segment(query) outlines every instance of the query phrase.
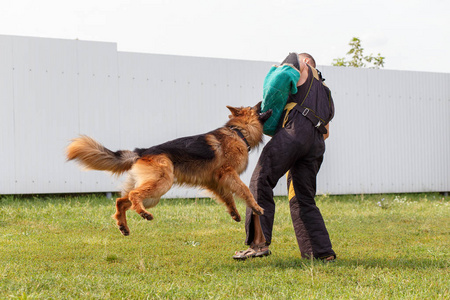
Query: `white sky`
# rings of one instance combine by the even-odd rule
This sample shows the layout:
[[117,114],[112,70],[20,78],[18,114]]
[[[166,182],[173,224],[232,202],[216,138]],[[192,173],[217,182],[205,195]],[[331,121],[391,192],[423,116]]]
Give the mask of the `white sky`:
[[119,51],[225,58],[279,62],[290,52],[310,52],[319,65],[331,65],[334,58],[343,57],[350,48],[348,44],[352,37],[360,37],[366,55],[380,53],[386,57],[385,69],[450,73],[450,1],[446,0],[375,0],[371,1],[355,0],[312,0],[308,1],[292,0],[99,0],[0,0],[0,34],[26,36],[115,42]]

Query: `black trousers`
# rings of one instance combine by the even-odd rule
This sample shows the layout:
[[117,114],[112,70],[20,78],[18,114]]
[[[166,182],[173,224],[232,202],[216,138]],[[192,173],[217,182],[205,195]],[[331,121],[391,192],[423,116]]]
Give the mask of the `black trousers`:
[[[314,200],[316,192],[316,177],[322,163],[325,150],[325,145],[322,134],[315,128],[312,123],[294,108],[290,113],[285,127],[281,128],[264,147],[252,176],[249,188],[258,203],[264,210],[264,215],[260,216],[261,227],[267,244],[271,244],[275,210],[275,204],[273,198],[273,189],[281,177],[289,171],[288,180],[288,186],[295,191],[295,196],[290,199],[291,217],[302,257],[313,257],[318,258],[335,255],[322,215]],[[246,215],[246,244],[250,245],[254,238],[254,227],[251,209],[247,208]]]

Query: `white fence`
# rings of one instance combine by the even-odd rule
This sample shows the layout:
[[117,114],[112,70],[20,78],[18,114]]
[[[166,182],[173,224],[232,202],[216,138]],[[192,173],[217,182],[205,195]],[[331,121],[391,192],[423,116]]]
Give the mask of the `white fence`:
[[[1,169],[0,194],[104,192],[119,190],[120,180],[98,171],[83,172],[73,162],[65,162],[64,149],[72,138],[80,134],[86,134],[95,138],[112,150],[151,146],[178,137],[206,132],[223,125],[227,121],[228,112],[225,105],[244,106],[253,105],[261,100],[263,78],[273,62],[261,62],[118,52],[115,43],[106,43],[8,36],[0,36],[0,104],[0,131]],[[333,194],[385,193],[440,191],[450,191],[450,74],[343,68],[319,66],[333,94],[337,114],[331,124],[325,159],[318,177],[318,192]],[[204,192],[194,189],[177,187],[171,190],[165,197],[202,197]],[[249,169],[241,177],[248,183],[259,152],[251,152]],[[275,192],[280,195],[286,194],[285,178],[281,178]]]

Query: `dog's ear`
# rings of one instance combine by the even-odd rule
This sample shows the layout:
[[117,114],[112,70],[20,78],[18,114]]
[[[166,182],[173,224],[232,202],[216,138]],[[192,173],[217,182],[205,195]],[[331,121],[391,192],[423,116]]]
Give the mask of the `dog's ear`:
[[260,101],[260,102],[256,104],[253,108],[253,110],[254,110],[259,114],[261,110],[262,101]]
[[232,116],[237,116],[240,111],[240,109],[234,107],[228,106],[226,106],[230,111],[232,114]]

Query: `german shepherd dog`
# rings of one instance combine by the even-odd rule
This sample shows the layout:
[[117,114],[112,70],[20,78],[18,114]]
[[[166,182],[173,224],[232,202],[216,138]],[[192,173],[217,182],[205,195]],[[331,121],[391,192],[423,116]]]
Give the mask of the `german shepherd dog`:
[[126,212],[130,208],[134,210],[143,218],[149,220],[153,220],[153,215],[145,209],[158,205],[161,196],[168,192],[173,184],[201,187],[211,191],[219,201],[225,204],[229,213],[234,220],[239,222],[241,218],[236,207],[233,195],[243,199],[255,214],[262,215],[264,211],[257,203],[247,187],[238,176],[248,167],[248,152],[262,141],[264,123],[272,114],[271,110],[261,113],[261,102],[254,107],[227,107],[231,112],[228,122],[224,126],[205,134],[180,138],[149,148],[143,149],[111,151],[90,137],[83,135],[72,140],[67,149],[67,160],[75,160],[86,169],[109,171],[118,176],[126,171],[128,175],[124,184],[121,197],[116,199],[116,212],[113,216],[116,220],[120,231],[125,236],[129,235],[130,231],[127,225]]

